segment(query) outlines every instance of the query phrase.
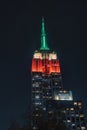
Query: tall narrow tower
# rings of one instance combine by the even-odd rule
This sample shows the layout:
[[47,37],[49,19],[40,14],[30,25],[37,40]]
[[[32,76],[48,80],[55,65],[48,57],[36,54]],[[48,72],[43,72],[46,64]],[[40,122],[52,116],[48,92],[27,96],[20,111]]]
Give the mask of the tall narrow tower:
[[36,128],[37,121],[39,116],[41,116],[40,110],[41,111],[47,110],[46,109],[46,101],[50,99],[53,99],[54,97],[54,90],[62,90],[62,86],[61,75],[59,59],[58,60],[56,52],[52,51],[50,51],[50,49],[47,44],[46,36],[45,27],[44,19],[42,17],[42,22],[41,39],[41,45],[40,49],[35,51],[33,56],[32,63],[32,119],[33,123],[32,121],[33,128]]
[[[64,113],[63,117],[64,117],[63,119],[67,126],[68,127],[72,130],[74,129],[75,130],[79,129],[80,130],[86,130],[85,124],[83,111],[82,106],[82,102],[78,101],[73,101],[72,91],[67,91],[63,89],[62,82],[61,72],[59,58],[57,57],[57,53],[53,51],[51,51],[47,44],[45,27],[44,18],[42,18],[42,22],[41,37],[41,45],[40,49],[36,50],[33,55],[32,64],[32,98],[31,112],[32,116],[31,118],[32,122],[31,124],[33,129],[38,129],[38,125],[39,121],[44,114],[47,114],[47,117],[45,117],[49,120],[53,120],[53,118],[50,119],[49,114],[50,112],[56,120],[59,120],[58,110],[61,111],[62,109],[62,113]],[[55,114],[56,112],[56,116]]]

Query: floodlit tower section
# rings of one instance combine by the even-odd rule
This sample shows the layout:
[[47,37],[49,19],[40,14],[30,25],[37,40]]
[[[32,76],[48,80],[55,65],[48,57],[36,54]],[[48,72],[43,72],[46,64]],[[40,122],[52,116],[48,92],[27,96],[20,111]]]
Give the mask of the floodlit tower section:
[[49,50],[48,46],[47,45],[46,37],[45,28],[44,18],[42,18],[42,24],[41,37],[41,46],[40,50]]
[[41,45],[40,50],[35,51],[33,56],[32,63],[32,72],[39,72],[40,74],[40,72],[44,74],[50,74],[55,73],[56,74],[60,74],[60,68],[59,59],[57,58],[57,54],[55,52],[51,52],[49,48],[48,47],[46,40],[46,36],[45,29],[44,19],[42,17],[42,24],[41,39]]
[[54,52],[50,52],[43,50],[45,51],[35,51],[34,56],[33,54],[32,65],[32,72],[43,73],[41,74],[46,74],[50,75],[51,74],[52,75],[53,74],[57,75],[60,74],[60,68],[59,59],[57,59],[57,54]]
[[43,116],[43,113],[46,109],[46,101],[50,99],[54,99],[54,91],[59,91],[63,89],[62,86],[62,81],[60,67],[59,59],[58,58],[56,52],[50,50],[47,44],[46,38],[45,27],[44,20],[42,17],[42,22],[41,39],[41,45],[40,49],[35,51],[33,55],[32,64],[32,95],[32,123],[33,129],[37,129],[38,119],[40,119],[41,116]]

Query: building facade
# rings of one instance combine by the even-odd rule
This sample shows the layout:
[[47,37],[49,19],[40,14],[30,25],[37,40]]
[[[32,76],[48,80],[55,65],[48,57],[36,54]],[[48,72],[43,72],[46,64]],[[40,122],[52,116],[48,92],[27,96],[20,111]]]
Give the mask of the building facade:
[[[55,118],[55,120],[59,120],[61,118],[65,123],[67,127],[71,130],[86,130],[86,126],[83,112],[82,103],[81,101],[74,101],[73,98],[72,91],[68,91],[64,89],[63,90],[61,71],[60,66],[60,62],[56,52],[55,51],[51,51],[47,44],[46,38],[45,27],[44,19],[42,19],[41,41],[41,45],[40,49],[35,51],[33,55],[32,62],[32,73],[31,71],[32,79],[32,91],[31,98],[32,102],[31,109],[31,121],[32,129],[38,129],[39,120],[45,116],[45,120],[48,120],[53,121]],[[61,113],[59,117],[59,112],[62,112],[62,116],[61,117]]]

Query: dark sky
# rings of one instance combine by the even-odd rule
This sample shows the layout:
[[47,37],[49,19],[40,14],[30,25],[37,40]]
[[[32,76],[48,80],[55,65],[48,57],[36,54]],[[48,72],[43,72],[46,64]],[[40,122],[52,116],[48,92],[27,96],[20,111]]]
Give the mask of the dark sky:
[[6,130],[10,124],[12,119],[17,119],[22,124],[24,113],[27,113],[28,109],[28,106],[30,106],[30,97],[31,79],[30,75],[31,61],[33,54],[34,50],[39,48],[40,46],[41,19],[44,15],[46,26],[47,36],[47,40],[50,48],[52,48],[57,52],[61,62],[61,67],[63,79],[63,84],[65,89],[69,89],[73,91],[75,99],[82,99],[84,104],[87,108],[87,50],[87,6],[86,1],[82,0],[83,1],[77,0],[55,0],[51,2],[51,0],[16,0],[18,1],[10,0],[7,1],[3,0],[0,4],[0,130]]

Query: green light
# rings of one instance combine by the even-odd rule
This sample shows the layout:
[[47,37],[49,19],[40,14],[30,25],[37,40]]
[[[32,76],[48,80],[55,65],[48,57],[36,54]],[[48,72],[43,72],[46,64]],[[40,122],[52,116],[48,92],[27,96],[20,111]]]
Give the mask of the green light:
[[44,18],[42,18],[42,24],[41,37],[41,46],[40,50],[49,50],[46,39],[45,26],[44,22]]

